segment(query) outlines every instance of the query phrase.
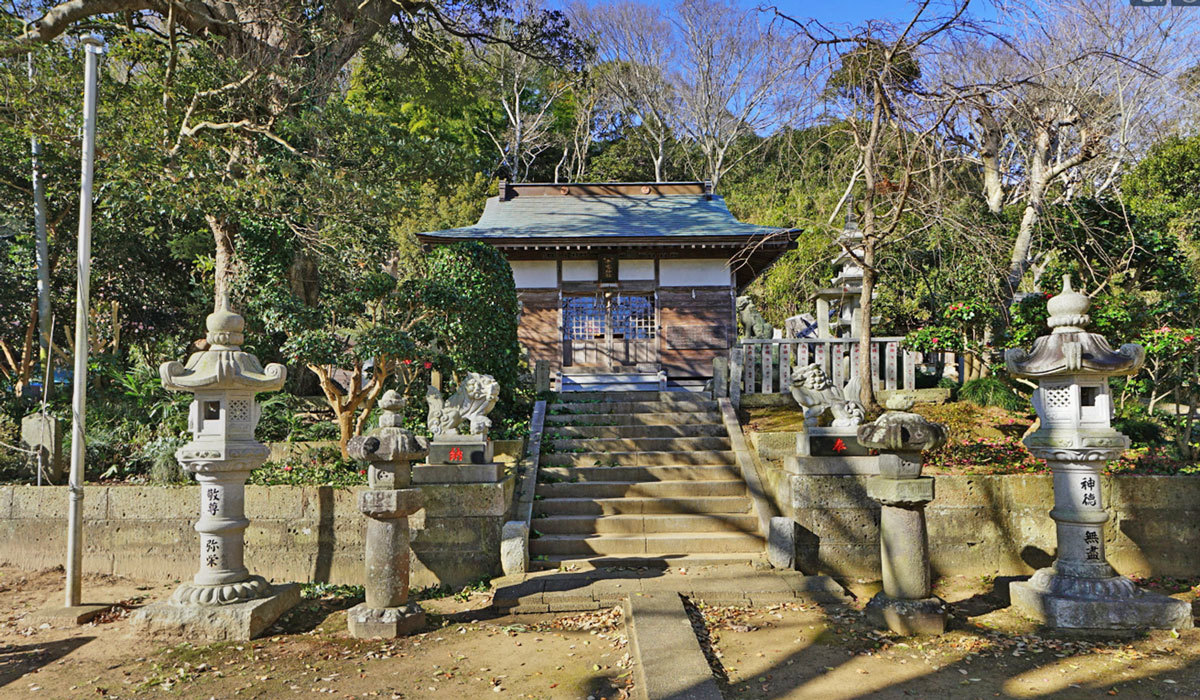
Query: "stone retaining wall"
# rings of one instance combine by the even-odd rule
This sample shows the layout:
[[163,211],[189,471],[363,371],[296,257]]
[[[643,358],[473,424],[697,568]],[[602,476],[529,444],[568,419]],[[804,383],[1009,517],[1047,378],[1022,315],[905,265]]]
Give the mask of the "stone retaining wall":
[[[1054,548],[1054,527],[1047,513],[1053,500],[1050,476],[938,476],[935,497],[927,510],[933,567],[937,574],[1022,575],[1048,563]],[[352,490],[326,487],[249,486],[246,491],[246,511],[252,522],[246,534],[246,561],[253,571],[277,580],[361,583],[364,525]],[[85,570],[173,581],[191,576],[196,569],[196,487],[89,486],[85,497]],[[1119,476],[1102,479],[1112,518],[1106,529],[1108,555],[1121,574],[1200,577],[1200,477]],[[865,496],[864,477],[796,476],[770,466],[763,481],[783,513],[796,519],[803,529],[797,552],[803,570],[864,579],[878,578],[878,506]],[[411,518],[414,549],[413,582],[417,587],[442,581],[457,586],[488,573],[499,575],[499,533],[512,505],[512,478],[498,484],[425,486],[428,507]],[[0,486],[0,562],[31,569],[62,565],[65,549],[66,487]]]
[[[328,487],[246,486],[245,512],[251,523],[246,532],[246,563],[252,572],[276,580],[362,584],[365,519],[357,509],[355,490]],[[84,503],[84,570],[90,572],[122,574],[150,580],[181,580],[192,576],[197,568],[198,546],[193,524],[198,516],[199,501],[198,486],[87,486]],[[424,485],[425,508],[409,519],[413,541],[412,584],[417,587],[439,583],[459,586],[486,575],[499,575],[499,547],[501,528],[511,512],[513,481],[511,475],[497,484]],[[31,570],[63,564],[66,548],[67,487],[0,486],[0,562]]]
[[[926,508],[934,574],[979,575],[1025,575],[1050,563],[1055,547],[1054,525],[1048,514],[1053,502],[1051,475],[1003,475],[995,476],[937,476],[934,501]],[[1111,519],[1105,528],[1108,559],[1121,574],[1149,576],[1200,576],[1200,557],[1194,555],[1200,542],[1200,477],[1116,476],[1101,479]],[[791,500],[789,513],[801,526],[803,535],[798,545],[798,558],[804,571],[873,579],[879,577],[878,505],[866,497],[864,476],[799,476],[793,475],[779,481],[788,485]]]

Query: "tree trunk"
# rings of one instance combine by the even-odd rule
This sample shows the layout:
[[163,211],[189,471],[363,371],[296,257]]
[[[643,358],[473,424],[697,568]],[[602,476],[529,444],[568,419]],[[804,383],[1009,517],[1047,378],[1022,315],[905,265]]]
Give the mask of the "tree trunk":
[[876,282],[875,257],[875,240],[864,239],[863,258],[863,282],[860,298],[859,339],[859,352],[857,372],[860,382],[859,401],[868,412],[878,407],[874,385],[874,377],[872,373],[871,354],[872,331],[871,324],[873,290]]
[[991,107],[985,103],[979,110],[979,116],[976,122],[979,126],[979,152],[983,168],[983,190],[989,211],[997,215],[1001,213],[1004,197],[1004,192],[999,165],[999,155],[1002,139],[999,125],[991,111]]
[[355,424],[355,412],[352,410],[348,410],[338,413],[335,408],[336,418],[339,428],[339,446],[342,458],[346,460],[351,459],[348,450],[348,442],[354,436]]
[[1008,300],[1014,301],[1022,279],[1029,267],[1033,231],[1043,211],[1046,182],[1045,172],[1051,137],[1049,131],[1043,127],[1038,127],[1030,163],[1029,194],[1010,261],[1010,268],[1006,279]]
[[223,304],[232,308],[232,300],[230,296],[230,287],[232,280],[232,267],[235,254],[235,239],[238,232],[238,223],[226,217],[206,213],[206,220],[214,237],[215,248],[214,271],[214,297],[215,307],[219,308]]

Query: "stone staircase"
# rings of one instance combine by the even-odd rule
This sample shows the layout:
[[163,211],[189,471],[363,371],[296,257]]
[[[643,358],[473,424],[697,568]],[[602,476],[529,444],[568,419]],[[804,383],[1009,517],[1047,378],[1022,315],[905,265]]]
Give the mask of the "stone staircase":
[[687,392],[639,391],[599,391],[562,394],[558,403],[549,406],[543,437],[530,546],[534,565],[547,568],[585,561],[593,565],[695,565],[747,562],[761,558],[765,541],[715,401]]

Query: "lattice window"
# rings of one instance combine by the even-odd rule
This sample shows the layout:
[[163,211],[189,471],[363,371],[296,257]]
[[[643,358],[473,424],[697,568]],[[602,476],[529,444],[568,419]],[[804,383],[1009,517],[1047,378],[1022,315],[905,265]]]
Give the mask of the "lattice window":
[[625,339],[633,340],[650,339],[655,338],[655,313],[653,301],[649,296],[634,296],[618,295],[614,301],[612,318],[614,334],[623,334]]
[[245,422],[249,420],[250,414],[250,402],[247,400],[236,400],[229,403],[229,420],[237,422]]
[[1071,388],[1068,386],[1059,386],[1057,387],[1044,387],[1042,391],[1044,404],[1048,409],[1055,409],[1059,410],[1071,408]]
[[595,297],[572,297],[564,299],[564,332],[566,340],[592,340],[605,336],[605,309],[603,300]]

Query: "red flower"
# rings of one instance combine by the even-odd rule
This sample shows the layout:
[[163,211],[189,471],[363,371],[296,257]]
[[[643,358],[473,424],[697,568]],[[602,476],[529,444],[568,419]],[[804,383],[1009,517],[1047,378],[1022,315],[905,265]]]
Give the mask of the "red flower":
[[404,365],[411,365],[413,361],[407,358],[402,361]]
[[431,361],[424,361],[423,365],[425,369],[431,369],[433,365]]
[[931,339],[931,343],[933,344],[937,344],[939,342],[939,338],[937,337],[932,337]]
[[360,470],[358,474],[363,475],[367,474],[367,470],[363,469],[365,470]]
[[1186,335],[1181,339],[1185,342],[1191,342],[1194,340],[1194,336],[1190,335]]
[[286,465],[281,468],[285,471],[290,471],[294,468],[290,465]]

